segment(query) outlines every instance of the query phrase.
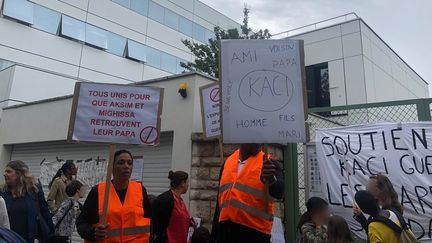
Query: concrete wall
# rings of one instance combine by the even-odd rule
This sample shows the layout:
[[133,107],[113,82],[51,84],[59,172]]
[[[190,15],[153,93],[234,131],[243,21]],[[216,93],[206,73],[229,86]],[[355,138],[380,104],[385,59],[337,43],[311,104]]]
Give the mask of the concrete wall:
[[[186,74],[188,75],[180,75],[158,81],[145,83],[143,85],[159,87],[164,88],[164,94],[161,129],[163,132],[168,131],[173,131],[172,170],[181,170],[191,172],[192,148],[191,134],[194,132],[202,132],[201,112],[199,98],[199,87],[215,81],[199,75]],[[37,142],[42,142],[66,140],[69,122],[71,108],[72,98],[65,98],[52,101],[32,104],[5,109],[0,124],[0,169],[9,160],[11,151],[9,147],[3,145],[8,145]],[[178,92],[179,87],[181,83],[188,83],[188,94],[187,98],[182,98]]]
[[429,97],[428,86],[426,82],[417,74],[388,46],[365,23],[361,22],[361,34],[363,53],[366,85],[368,92],[368,102],[376,102],[392,100],[397,100],[421,98],[425,98]]
[[321,29],[290,37],[296,39],[303,39],[305,44],[305,62],[306,66],[328,62],[330,88],[331,106],[351,104],[371,103],[375,102],[408,99],[429,97],[427,85],[417,74],[360,19],[354,20]]
[[305,46],[305,66],[328,62],[330,90],[331,106],[336,106],[340,105],[366,103],[366,92],[364,83],[364,79],[360,33],[360,28],[359,21],[357,20],[326,28],[291,37],[295,39],[303,39]]

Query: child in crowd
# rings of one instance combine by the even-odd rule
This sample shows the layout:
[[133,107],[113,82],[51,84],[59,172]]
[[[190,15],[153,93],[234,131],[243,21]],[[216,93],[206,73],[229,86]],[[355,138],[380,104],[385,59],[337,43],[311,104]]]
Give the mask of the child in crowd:
[[75,226],[75,222],[81,211],[82,204],[78,200],[84,196],[83,184],[77,180],[73,180],[70,184],[66,186],[66,192],[69,198],[62,203],[57,212],[53,217],[53,221],[55,228],[56,243],[70,242]]
[[331,216],[327,226],[328,243],[354,243],[354,240],[351,232],[347,223],[344,218],[343,218],[339,216]]
[[189,243],[208,243],[210,238],[210,233],[208,229],[202,226],[195,229],[191,239],[191,242]]
[[310,243],[327,242],[328,237],[327,234],[327,229],[325,224],[330,216],[330,213],[328,203],[324,199],[317,197],[311,197],[306,204],[307,212],[303,214],[298,225],[299,241],[301,243]]

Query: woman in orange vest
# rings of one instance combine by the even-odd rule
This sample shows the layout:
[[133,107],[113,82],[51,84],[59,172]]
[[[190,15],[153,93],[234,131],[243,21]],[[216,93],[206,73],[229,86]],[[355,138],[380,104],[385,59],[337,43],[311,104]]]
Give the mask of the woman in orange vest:
[[104,182],[92,188],[83,206],[82,211],[76,222],[78,234],[88,242],[94,241],[111,243],[136,242],[150,242],[150,226],[151,210],[149,201],[146,190],[141,184],[130,180],[133,166],[133,161],[131,153],[126,150],[120,150],[115,153],[113,168],[113,178],[109,193],[109,200],[107,214],[107,224],[102,224],[99,222],[102,214],[103,202],[105,186]]
[[[257,243],[270,243],[271,233],[273,220],[274,208],[273,198],[280,199],[283,197],[284,189],[284,181],[281,167],[278,162],[265,158],[264,153],[260,151],[261,145],[257,144],[242,144],[239,150],[235,151],[226,161],[221,169],[220,177],[218,198],[214,218],[211,238],[210,242],[225,243],[236,243],[240,242]],[[265,185],[266,181],[269,185],[269,190],[270,198],[266,198],[265,191]]]

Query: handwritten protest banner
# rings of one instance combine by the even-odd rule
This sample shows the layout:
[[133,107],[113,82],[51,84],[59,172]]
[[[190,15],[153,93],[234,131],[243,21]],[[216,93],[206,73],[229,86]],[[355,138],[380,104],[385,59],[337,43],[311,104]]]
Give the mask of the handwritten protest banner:
[[81,82],[76,84],[70,125],[68,137],[68,141],[87,142],[93,142],[117,144],[135,144],[154,145],[158,143],[160,127],[161,101],[162,103],[163,90],[159,88],[140,86],[110,84],[90,83]]
[[305,106],[305,88],[303,48],[303,42],[299,40],[221,40],[221,82],[222,130],[224,143],[279,143],[283,144],[306,141],[305,122],[306,117]]
[[352,209],[353,201],[352,195],[359,190],[365,190],[369,177],[380,173],[387,176],[392,183],[404,208],[404,216],[418,238],[423,242],[432,242],[432,122],[417,122],[404,124],[388,123],[356,126],[331,129],[318,129],[316,133],[316,146],[324,194],[325,194],[334,214],[340,215],[347,219],[352,230],[360,235],[361,227],[352,217],[353,213]]
[[220,103],[219,84],[215,83],[216,84],[211,84],[204,86],[200,88],[200,92],[201,108],[203,125],[204,135],[207,138],[211,138],[219,136],[221,132],[220,125]]

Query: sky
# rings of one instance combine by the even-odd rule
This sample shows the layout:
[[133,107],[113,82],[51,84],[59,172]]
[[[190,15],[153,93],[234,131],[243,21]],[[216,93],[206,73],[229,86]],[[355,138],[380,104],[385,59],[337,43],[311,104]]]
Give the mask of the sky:
[[233,0],[200,0],[203,2],[238,22],[242,22],[243,16],[242,11],[245,3],[250,10],[250,25],[253,30],[267,28],[274,34],[348,13],[354,12],[361,18],[407,63],[425,80],[429,83],[429,92],[432,97],[432,0],[316,0],[249,0],[245,1]]

